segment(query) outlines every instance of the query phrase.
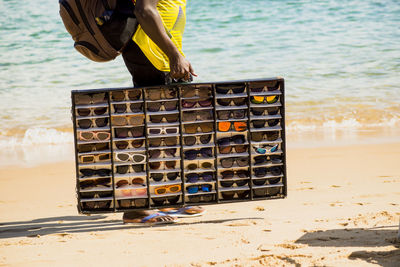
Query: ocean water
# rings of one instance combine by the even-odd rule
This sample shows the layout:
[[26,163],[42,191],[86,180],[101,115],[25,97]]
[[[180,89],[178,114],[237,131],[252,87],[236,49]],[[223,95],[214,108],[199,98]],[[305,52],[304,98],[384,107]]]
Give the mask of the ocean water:
[[[184,37],[184,51],[199,76],[195,81],[199,82],[272,77],[281,76],[285,78],[287,128],[288,136],[295,139],[301,136],[328,136],[329,140],[335,140],[340,137],[358,139],[354,132],[369,132],[374,129],[395,137],[400,124],[400,4],[398,0],[375,1],[371,0],[323,1],[248,0],[243,1],[211,0],[188,0],[186,29]],[[62,144],[68,146],[72,144],[70,104],[70,90],[82,89],[131,86],[131,78],[123,63],[122,58],[106,63],[91,62],[76,52],[59,16],[57,1],[37,0],[26,5],[16,0],[0,0],[0,9],[4,11],[0,20],[0,149],[9,151],[24,150],[28,145]]]

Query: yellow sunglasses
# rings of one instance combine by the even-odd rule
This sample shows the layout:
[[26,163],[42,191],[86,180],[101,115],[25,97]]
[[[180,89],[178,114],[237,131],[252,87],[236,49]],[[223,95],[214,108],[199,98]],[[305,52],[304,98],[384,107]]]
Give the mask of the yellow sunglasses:
[[252,96],[251,98],[251,102],[255,104],[258,104],[266,102],[266,103],[271,104],[275,103],[279,100],[279,96],[277,95],[273,95],[275,96]]

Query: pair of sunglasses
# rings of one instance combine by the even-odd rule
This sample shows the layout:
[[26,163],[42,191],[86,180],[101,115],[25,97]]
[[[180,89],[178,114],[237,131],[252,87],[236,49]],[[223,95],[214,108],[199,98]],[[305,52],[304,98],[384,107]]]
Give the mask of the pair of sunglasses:
[[78,152],[80,153],[84,153],[97,151],[101,151],[108,150],[110,149],[109,144],[110,143],[99,143],[95,144],[82,144],[78,145]]
[[169,134],[175,134],[179,133],[179,127],[177,126],[173,126],[171,127],[162,127],[152,128],[148,128],[148,134],[151,135]]
[[221,186],[224,187],[232,187],[235,183],[238,186],[243,186],[247,184],[248,184],[248,180],[237,180],[235,181],[220,181]]
[[167,174],[161,173],[152,173],[150,174],[150,178],[152,178],[155,182],[159,182],[163,180],[165,176],[166,176],[168,180],[172,181],[176,180],[179,175],[179,173],[178,172],[174,172],[172,173],[165,173]]
[[106,107],[98,107],[96,108],[92,108],[94,109],[88,108],[81,108],[77,109],[77,112],[79,116],[89,116],[102,115],[106,113],[108,108]]
[[193,149],[185,151],[184,152],[185,159],[189,160],[193,160],[195,159],[200,155],[205,158],[208,158],[213,157],[213,149],[211,148],[202,148],[198,150]]
[[189,194],[194,194],[200,192],[198,191],[207,192],[211,192],[212,190],[212,185],[210,184],[203,184],[201,185],[191,185],[186,187],[186,189]]
[[[266,140],[270,141],[274,141],[278,139],[279,137],[279,131],[269,131],[265,132],[252,132],[251,135],[251,141],[259,142],[266,139]],[[264,138],[265,137],[267,138]]]
[[274,196],[279,194],[281,189],[279,188],[281,187],[270,187],[268,188],[261,188],[253,189],[253,194],[255,197],[259,197]]
[[101,176],[110,176],[111,172],[111,170],[109,169],[88,169],[84,168],[86,169],[81,169],[79,170],[84,177],[88,177],[96,175]]
[[201,174],[195,173],[191,173],[186,175],[186,182],[189,183],[196,183],[201,179],[206,182],[212,182],[210,181],[214,180],[214,173],[212,172],[206,172],[202,173],[199,173]]
[[164,144],[164,146],[176,146],[178,143],[178,137],[164,137],[162,138],[152,138],[148,139],[149,145],[151,147],[158,147]]
[[248,146],[246,145],[230,145],[228,146],[220,146],[218,147],[220,155],[221,154],[227,154],[232,152],[232,150],[235,150],[236,153],[243,153],[247,151],[248,150]]
[[262,116],[265,112],[266,110],[268,115],[274,115],[278,114],[280,107],[265,107],[267,108],[261,107],[263,108],[256,107],[252,107],[250,110],[253,115],[256,116]]
[[249,190],[240,190],[236,191],[227,191],[221,192],[222,198],[225,200],[231,200],[235,198],[236,195],[238,197],[236,198],[242,199],[246,198],[249,194]]
[[264,83],[251,83],[249,87],[251,92],[261,92],[274,91],[279,89],[280,87],[280,86],[279,82],[275,82],[273,86],[271,83],[266,84]]
[[131,187],[128,186],[130,185],[127,185],[123,186],[119,187],[121,188],[116,188],[119,190],[115,190],[115,196],[116,198],[125,197],[123,198],[129,197],[142,196],[142,197],[147,195],[147,188],[143,185],[134,185]]
[[163,106],[165,111],[170,111],[177,110],[178,106],[178,101],[176,100],[174,101],[169,101],[155,102],[151,102],[147,103],[147,110],[152,112],[156,112],[161,110],[161,106],[162,108]]
[[208,97],[212,95],[210,86],[201,86],[197,88],[195,88],[190,86],[188,87],[184,87],[181,89],[181,93],[182,97],[187,98],[198,96],[201,97]]
[[256,177],[261,177],[265,176],[269,173],[273,176],[277,176],[281,175],[282,171],[280,167],[274,166],[272,167],[262,167],[254,168],[254,173]]
[[273,179],[256,179],[252,180],[254,185],[258,186],[262,186],[262,185],[266,184],[267,180],[268,182],[268,184],[276,184],[280,182],[281,178],[277,178]]
[[179,184],[176,184],[172,185],[167,185],[156,187],[154,188],[154,192],[156,195],[160,195],[168,193],[176,193],[181,191],[181,185]]
[[208,162],[204,162],[197,164],[195,163],[191,163],[187,165],[187,169],[190,170],[195,170],[199,168],[200,166],[203,169],[211,169],[213,165],[212,163]]
[[204,144],[208,144],[210,141],[212,137],[212,135],[210,134],[205,134],[207,135],[195,136],[185,136],[183,139],[185,145],[188,146],[192,146],[198,143]]
[[157,149],[153,150],[149,150],[149,156],[151,159],[158,158],[162,155],[160,154],[164,154],[164,157],[175,157],[177,150],[176,148],[170,148],[172,149],[167,149],[161,150]]
[[108,101],[107,96],[106,98],[106,93],[93,93],[89,94],[83,94],[75,95],[75,104],[78,105],[85,105],[94,104],[107,103]]
[[83,155],[79,156],[79,161],[84,164],[87,163],[92,163],[99,162],[110,161],[111,159],[110,153],[101,153],[103,154],[89,155]]
[[273,96],[251,96],[250,101],[255,104],[267,103],[268,104],[273,104],[279,101],[279,95],[275,95]]
[[188,202],[210,202],[214,200],[215,198],[214,194],[208,194],[204,195],[192,195],[188,196]]
[[94,140],[99,141],[107,141],[109,140],[111,135],[109,132],[100,131],[98,132],[79,132],[79,140],[84,141],[90,141]]
[[170,169],[175,169],[177,161],[162,161],[160,162],[150,162],[149,165],[150,169],[154,170],[159,169],[160,169],[163,164],[165,168]]
[[146,199],[125,199],[123,200],[118,200],[118,204],[120,208],[141,207],[145,207],[148,206],[148,200]]
[[212,120],[213,118],[213,112],[210,110],[201,110],[199,111],[187,111],[183,112],[182,118],[184,122],[193,122],[198,120],[202,121],[207,120]]
[[108,118],[93,118],[91,119],[84,119],[78,120],[78,124],[79,128],[83,129],[87,129],[91,127],[93,125],[97,127],[104,127],[108,125]]
[[224,168],[231,168],[234,164],[236,160],[236,162],[237,166],[242,167],[248,166],[249,162],[249,161],[248,157],[235,157],[233,158],[225,158],[220,160],[221,166]]
[[148,89],[147,92],[148,99],[152,100],[153,101],[164,99],[172,99],[177,97],[177,89],[173,88],[158,88],[156,89]]
[[182,107],[187,108],[192,108],[196,106],[197,105],[201,107],[210,107],[212,104],[212,100],[210,99],[206,99],[202,100],[182,100]]
[[194,134],[198,132],[198,128],[199,129],[204,133],[212,132],[214,128],[213,125],[214,124],[210,122],[208,123],[201,123],[187,124],[183,125],[185,132],[186,133],[190,134]]
[[132,168],[132,169],[135,173],[139,173],[144,172],[144,164],[135,164],[131,165],[124,165],[116,166],[116,172],[119,174],[124,174],[128,173],[129,169]]
[[133,103],[127,104],[129,103],[125,103],[123,104],[113,104],[115,113],[126,113],[128,109],[128,105],[129,107],[130,112],[135,113],[143,112],[143,103]]
[[226,121],[222,122],[218,122],[218,130],[222,132],[226,132],[232,129],[232,125],[234,130],[239,132],[248,130],[247,129],[247,123],[245,122],[235,122]]
[[112,122],[113,126],[128,126],[126,125],[132,126],[136,126],[143,125],[145,117],[144,114],[135,114],[137,115],[124,116],[112,117]]
[[260,154],[273,153],[277,151],[279,147],[279,144],[274,144],[276,145],[262,145],[258,147],[254,146],[253,147],[254,151],[258,154]]
[[112,197],[112,191],[97,191],[95,192],[80,192],[80,197],[83,199],[88,199],[103,198],[107,198]]
[[226,94],[230,93],[237,94],[243,93],[245,90],[245,85],[216,85],[216,92],[220,94]]
[[131,161],[136,164],[141,164],[145,162],[146,160],[146,156],[142,154],[136,154],[132,152],[116,152],[115,155],[115,159],[120,162],[126,162]]
[[145,185],[145,180],[142,178],[135,178],[131,180],[133,181],[125,180],[127,179],[119,180],[116,184],[116,188],[125,187],[129,186],[130,185]]
[[175,196],[161,197],[156,198],[152,198],[154,205],[161,206],[167,201],[169,204],[173,205],[177,203],[180,199],[180,195]]
[[150,115],[150,121],[153,123],[157,123],[166,122],[170,123],[177,122],[179,118],[179,114],[164,114],[160,115]]
[[234,135],[230,137],[219,138],[217,142],[219,146],[227,146],[231,144],[231,143],[238,144],[244,144],[245,142],[245,136],[241,134],[238,135]]
[[254,165],[260,165],[269,162],[269,161],[273,163],[281,163],[282,161],[282,159],[280,155],[262,155],[254,157]]
[[141,93],[142,95],[141,89],[135,89],[127,91],[127,93],[128,99],[126,97],[126,91],[112,91],[112,97],[111,97],[113,101],[120,102],[125,100],[139,100],[141,97]]
[[278,125],[280,121],[279,119],[274,119],[272,120],[255,120],[251,121],[252,124],[254,128],[264,128],[266,123],[267,123],[269,127],[272,127]]
[[229,110],[217,111],[217,115],[218,119],[223,120],[227,120],[231,118],[236,119],[241,119],[245,118],[246,114],[247,114],[246,110],[242,109],[240,110]]
[[107,201],[92,201],[82,202],[82,208],[85,210],[106,210],[111,208],[111,200]]
[[135,140],[125,141],[116,141],[115,144],[118,149],[127,149],[128,147],[135,148],[139,148],[143,146],[145,140],[143,139],[139,140]]
[[108,187],[111,182],[111,178],[99,178],[97,179],[93,179],[80,181],[79,184],[79,185],[82,191],[83,190],[88,188],[99,187],[97,186],[103,187],[101,186]]
[[246,104],[247,100],[246,98],[237,98],[229,99],[223,98],[225,99],[217,99],[217,103],[222,106],[229,106],[233,103],[236,106],[242,106]]
[[129,137],[129,133],[130,133],[132,137],[143,137],[144,135],[144,126],[140,126],[140,127],[121,128],[115,128],[115,136],[118,138],[125,138]]
[[237,170],[235,171],[231,170],[227,170],[222,172],[221,171],[222,179],[232,179],[235,175],[240,178],[248,178],[249,176],[249,171],[247,170]]

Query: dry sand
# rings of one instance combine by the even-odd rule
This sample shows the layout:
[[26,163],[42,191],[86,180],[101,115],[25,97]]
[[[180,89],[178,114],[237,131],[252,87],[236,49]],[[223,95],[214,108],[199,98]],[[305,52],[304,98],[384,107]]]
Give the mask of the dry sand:
[[29,266],[228,266],[400,266],[400,247],[394,240],[397,234],[400,212],[400,143],[321,148],[288,149],[288,168],[289,194],[287,199],[207,206],[207,212],[203,217],[183,219],[176,225],[152,227],[138,227],[121,224],[121,214],[84,216],[77,213],[75,195],[74,162],[60,163],[29,168],[11,167],[0,169],[0,265]]

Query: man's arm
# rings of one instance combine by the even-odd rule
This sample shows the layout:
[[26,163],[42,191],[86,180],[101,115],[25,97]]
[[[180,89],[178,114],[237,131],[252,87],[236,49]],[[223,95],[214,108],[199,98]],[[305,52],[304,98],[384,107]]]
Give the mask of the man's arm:
[[189,81],[190,74],[197,76],[194,71],[189,61],[180,53],[178,49],[169,37],[166,32],[160,16],[157,10],[157,4],[160,0],[136,0],[135,10],[135,14],[138,21],[141,26],[146,33],[152,40],[165,53],[169,59],[170,67],[170,73],[171,77],[177,79],[182,78]]

